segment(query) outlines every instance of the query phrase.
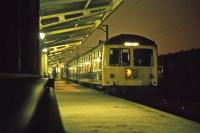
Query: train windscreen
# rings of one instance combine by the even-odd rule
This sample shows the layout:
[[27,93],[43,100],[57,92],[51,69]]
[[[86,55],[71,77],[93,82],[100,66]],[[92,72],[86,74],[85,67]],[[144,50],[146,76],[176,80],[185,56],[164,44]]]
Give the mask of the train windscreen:
[[134,66],[153,66],[153,50],[151,49],[147,49],[141,48],[139,49],[134,49],[133,53],[134,61]]
[[110,54],[109,57],[109,65],[112,66],[130,66],[130,49],[124,48],[111,48],[109,54]]

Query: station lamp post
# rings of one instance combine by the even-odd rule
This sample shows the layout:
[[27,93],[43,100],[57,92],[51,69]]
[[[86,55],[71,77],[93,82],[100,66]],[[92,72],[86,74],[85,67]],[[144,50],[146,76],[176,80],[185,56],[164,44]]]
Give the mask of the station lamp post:
[[106,40],[110,39],[109,38],[109,26],[107,25],[102,25],[96,29],[99,29],[105,32],[106,34]]
[[39,37],[40,35],[40,75],[44,75],[43,76],[47,74],[48,74],[48,64],[47,51],[47,47],[46,49],[43,45],[43,41],[45,37],[45,33],[40,32]]

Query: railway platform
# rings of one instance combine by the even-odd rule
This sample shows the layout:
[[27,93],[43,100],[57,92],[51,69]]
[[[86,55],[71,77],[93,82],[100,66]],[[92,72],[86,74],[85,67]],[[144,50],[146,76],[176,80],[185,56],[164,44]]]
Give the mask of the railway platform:
[[171,114],[136,103],[112,96],[108,95],[86,87],[72,83],[63,81],[55,81],[55,92],[60,114],[61,115],[62,123],[64,128],[67,133],[200,133],[200,123],[185,119]]

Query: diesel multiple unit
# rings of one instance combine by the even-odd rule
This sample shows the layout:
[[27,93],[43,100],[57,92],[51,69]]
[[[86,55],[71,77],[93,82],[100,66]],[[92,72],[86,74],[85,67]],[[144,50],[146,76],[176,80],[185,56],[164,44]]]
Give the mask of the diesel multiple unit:
[[92,49],[78,58],[69,63],[67,67],[67,76],[68,80],[75,81],[81,83],[99,86],[103,89],[108,90],[113,88],[117,88],[121,89],[126,88],[132,89],[140,87],[157,86],[158,80],[158,76],[157,53],[157,46],[154,41],[139,35],[121,34],[122,35],[115,36],[109,39],[108,40]]

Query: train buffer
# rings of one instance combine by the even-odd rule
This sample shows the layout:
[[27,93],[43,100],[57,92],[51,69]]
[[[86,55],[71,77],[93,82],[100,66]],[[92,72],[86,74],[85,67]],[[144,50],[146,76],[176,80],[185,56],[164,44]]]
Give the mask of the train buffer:
[[83,86],[71,83],[67,83],[66,85],[64,81],[56,81],[55,86],[56,96],[61,117],[63,126],[66,132],[71,133],[133,133],[200,133],[200,124],[196,122],[189,120],[167,113],[136,103],[119,98],[102,93],[92,89],[87,88]]

